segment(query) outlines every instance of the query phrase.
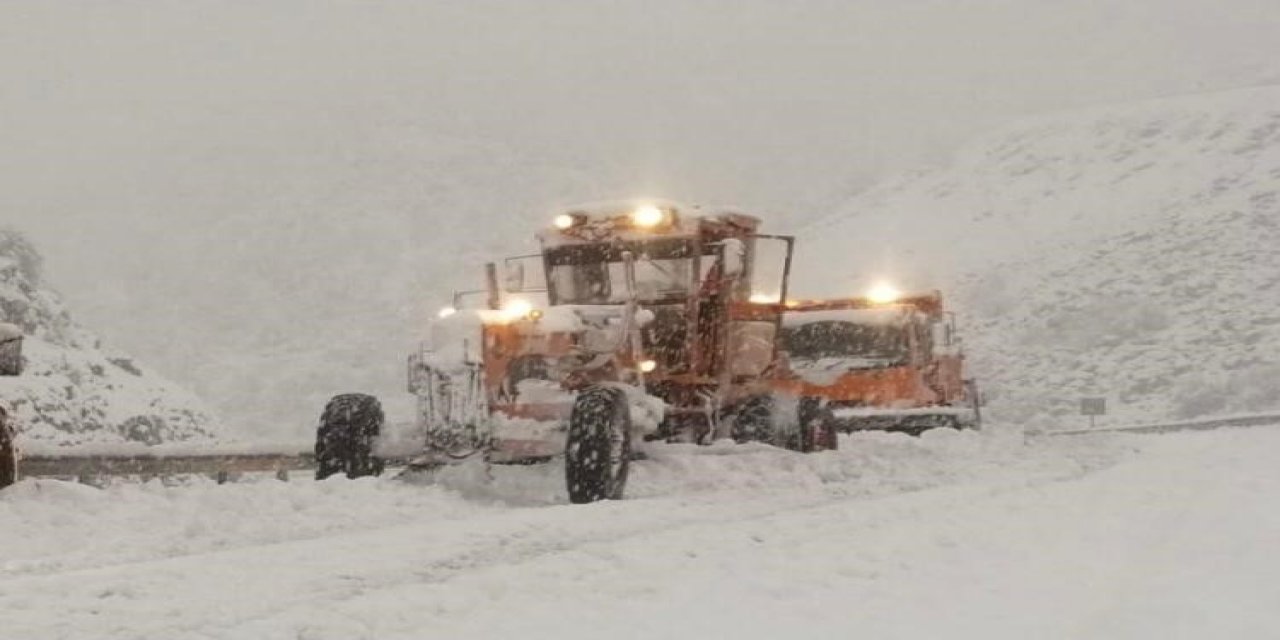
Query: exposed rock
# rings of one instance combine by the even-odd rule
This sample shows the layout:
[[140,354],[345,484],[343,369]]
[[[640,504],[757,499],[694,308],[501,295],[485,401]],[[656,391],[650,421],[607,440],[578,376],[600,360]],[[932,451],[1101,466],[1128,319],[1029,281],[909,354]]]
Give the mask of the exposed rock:
[[149,444],[213,437],[214,419],[203,403],[192,394],[147,369],[128,356],[103,346],[97,336],[75,324],[59,297],[41,285],[41,255],[18,231],[0,227],[0,322],[14,324],[24,335],[23,356],[26,368],[20,377],[0,378],[0,398],[16,412],[21,440],[49,445],[104,444],[134,442]]

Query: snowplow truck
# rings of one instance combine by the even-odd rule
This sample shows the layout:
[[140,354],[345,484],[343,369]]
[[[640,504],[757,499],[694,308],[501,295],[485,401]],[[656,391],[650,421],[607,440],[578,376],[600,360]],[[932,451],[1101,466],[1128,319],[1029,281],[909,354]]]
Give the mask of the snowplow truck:
[[940,292],[904,296],[891,292],[877,296],[825,301],[789,301],[783,318],[782,343],[794,395],[822,398],[835,429],[847,432],[871,430],[897,431],[915,435],[936,427],[979,428],[981,421],[980,397],[974,381],[965,377],[964,356],[956,330],[954,316],[945,312]]
[[[18,473],[18,454],[15,441],[16,437],[13,415],[10,408],[0,399],[0,490],[16,482]],[[23,335],[20,329],[13,325],[0,323],[0,376],[16,376],[21,374],[23,365],[22,352]]]
[[[408,361],[409,391],[417,397],[417,424],[426,447],[414,465],[431,467],[479,457],[493,463],[532,463],[563,457],[569,501],[579,503],[622,498],[630,463],[640,441],[707,443],[718,440],[767,443],[803,453],[836,448],[838,423],[833,409],[870,405],[846,384],[825,385],[808,370],[795,370],[785,349],[787,333],[796,333],[801,347],[806,334],[794,318],[830,310],[806,305],[858,305],[856,301],[820,301],[789,308],[787,301],[794,237],[760,233],[760,219],[735,211],[708,211],[671,202],[602,203],[565,209],[539,235],[541,252],[485,265],[485,288],[459,293],[431,325],[428,340]],[[373,397],[350,394],[333,399],[320,429],[333,443],[358,430],[342,416],[381,414]],[[360,457],[370,438],[352,436],[350,452],[334,446],[332,470]],[[335,402],[345,403],[347,412],[332,410]],[[357,469],[356,474],[370,472],[372,462]]]

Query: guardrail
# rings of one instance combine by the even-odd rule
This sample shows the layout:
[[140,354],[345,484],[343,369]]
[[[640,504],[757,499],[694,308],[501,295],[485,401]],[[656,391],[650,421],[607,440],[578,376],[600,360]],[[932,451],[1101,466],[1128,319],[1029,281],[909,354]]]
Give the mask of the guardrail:
[[189,474],[215,477],[220,483],[225,482],[234,474],[247,473],[274,472],[279,479],[287,480],[289,472],[314,470],[316,466],[313,454],[215,454],[159,455],[85,455],[67,454],[22,456],[19,466],[19,477],[74,477],[83,482],[102,476],[135,475],[145,477],[156,477]]
[[1057,430],[1036,432],[1036,435],[1055,436],[1080,435],[1114,432],[1139,433],[1164,433],[1182,431],[1203,431],[1227,427],[1280,426],[1280,412],[1269,414],[1257,414],[1168,423],[1095,428],[1091,429]]
[[[139,476],[144,478],[180,475],[207,475],[222,483],[241,473],[275,473],[278,479],[287,480],[292,471],[313,471],[316,467],[314,455],[310,453],[223,453],[167,455],[161,454],[111,455],[69,453],[65,454],[39,454],[23,456],[19,466],[20,477],[58,477],[75,478],[82,482],[91,482],[93,478],[104,476]],[[1203,431],[1227,427],[1280,426],[1280,413],[1271,413],[1168,423],[1035,432],[1027,435],[1046,436],[1069,436],[1102,433],[1164,433],[1180,431]],[[391,464],[404,463],[404,460],[387,460]]]

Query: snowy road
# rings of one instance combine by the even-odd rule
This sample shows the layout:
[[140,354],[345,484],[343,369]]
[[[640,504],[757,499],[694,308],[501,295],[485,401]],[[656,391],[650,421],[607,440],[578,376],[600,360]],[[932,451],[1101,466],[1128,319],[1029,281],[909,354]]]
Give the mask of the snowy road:
[[395,481],[119,486],[101,490],[49,481],[29,481],[0,494],[0,618],[7,638],[472,638],[859,637],[1138,638],[1276,637],[1280,632],[1280,464],[1280,428],[1188,434],[1060,439],[1023,446],[1018,438],[939,431],[919,440],[880,435],[847,439],[843,451],[806,457],[760,447],[662,448],[635,469],[633,500],[578,507],[559,504],[558,467],[499,469],[488,479],[479,468],[456,470],[431,487]]

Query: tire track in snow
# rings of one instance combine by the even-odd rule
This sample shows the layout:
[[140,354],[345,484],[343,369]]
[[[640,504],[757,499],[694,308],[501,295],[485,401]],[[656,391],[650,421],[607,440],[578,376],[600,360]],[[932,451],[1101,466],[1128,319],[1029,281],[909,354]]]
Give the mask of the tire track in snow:
[[[557,506],[486,513],[475,517],[434,522],[425,518],[413,523],[305,540],[294,540],[88,569],[74,569],[41,576],[23,576],[0,580],[0,612],[4,610],[7,628],[40,638],[51,628],[70,635],[90,624],[96,638],[252,637],[234,631],[248,626],[269,624],[369,595],[407,586],[441,584],[490,568],[515,565],[604,545],[706,527],[713,527],[936,488],[951,478],[942,472],[922,486],[910,473],[898,486],[873,477],[869,487],[860,485],[861,477],[823,486],[823,490],[775,491],[763,495],[724,491],[583,506]],[[966,479],[990,491],[994,479],[1012,479],[1011,487],[1073,479],[1089,469],[1076,465],[1061,466],[1042,463],[1028,468],[1002,467]],[[41,602],[57,602],[57,620],[47,620],[48,605]]]

